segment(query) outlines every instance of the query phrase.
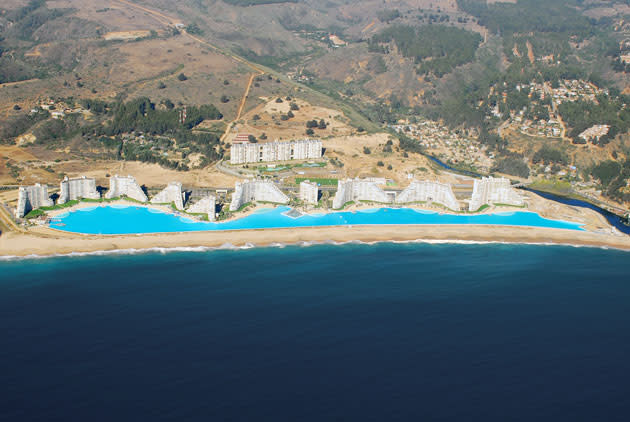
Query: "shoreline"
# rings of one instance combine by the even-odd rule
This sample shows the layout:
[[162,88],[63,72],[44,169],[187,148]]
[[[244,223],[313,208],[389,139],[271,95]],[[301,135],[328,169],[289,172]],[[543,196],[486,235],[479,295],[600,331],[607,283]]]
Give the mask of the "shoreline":
[[194,232],[170,234],[114,235],[83,235],[56,231],[42,227],[34,229],[27,233],[8,232],[0,236],[0,256],[6,258],[31,258],[78,254],[126,253],[123,251],[143,252],[177,250],[188,248],[205,249],[256,247],[271,247],[281,245],[326,244],[342,244],[352,242],[375,243],[387,242],[450,243],[498,243],[544,245],[583,246],[618,249],[630,251],[630,237],[559,229],[503,226],[463,225],[388,225],[384,226],[349,226],[246,230],[213,232]]
[[0,262],[47,259],[98,256],[114,256],[137,255],[157,253],[161,254],[193,252],[198,253],[227,250],[234,251],[258,248],[274,248],[322,246],[364,245],[368,246],[382,244],[415,244],[438,245],[512,245],[535,246],[548,246],[613,250],[630,253],[630,249],[609,246],[582,244],[560,243],[533,243],[510,241],[459,240],[455,239],[445,240],[418,239],[405,241],[387,240],[370,241],[352,240],[343,242],[329,241],[300,242],[287,244],[275,242],[268,244],[261,245],[249,243],[241,246],[235,246],[229,243],[219,246],[187,246],[166,248],[158,247],[102,250],[69,252],[70,253],[58,253],[43,255],[34,254],[28,255],[0,255]]
[[[33,258],[79,254],[132,253],[192,249],[207,250],[220,248],[269,247],[281,245],[332,244],[390,242],[459,243],[493,243],[580,246],[611,248],[630,251],[630,237],[615,230],[604,217],[594,211],[581,209],[550,202],[536,195],[530,195],[529,206],[522,209],[491,207],[478,214],[488,214],[506,212],[533,212],[545,218],[581,224],[582,230],[521,226],[470,224],[398,224],[272,228],[134,234],[110,234],[106,235],[74,233],[52,228],[46,225],[37,225],[24,232],[8,231],[0,234],[0,259],[15,259],[29,257]],[[54,218],[61,214],[86,208],[118,205],[154,208],[166,213],[195,218],[176,211],[169,206],[157,204],[142,204],[122,199],[106,203],[81,202],[74,206],[49,212],[46,218]],[[375,205],[362,203],[340,210],[311,209],[306,212],[356,212]],[[237,220],[274,205],[255,204],[247,210],[234,216]],[[443,214],[451,214],[446,210],[420,204],[414,204],[408,207]]]

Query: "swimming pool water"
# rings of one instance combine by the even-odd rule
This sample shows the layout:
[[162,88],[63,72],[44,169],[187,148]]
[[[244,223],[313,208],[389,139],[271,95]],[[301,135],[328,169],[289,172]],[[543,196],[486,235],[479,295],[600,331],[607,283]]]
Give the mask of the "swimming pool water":
[[103,206],[69,212],[52,219],[50,228],[71,232],[89,234],[137,234],[255,229],[330,226],[375,225],[450,225],[463,224],[537,227],[577,230],[582,230],[581,224],[543,218],[536,213],[523,211],[503,213],[474,215],[455,215],[408,208],[377,208],[365,210],[307,214],[297,217],[285,216],[290,207],[265,208],[242,218],[223,222],[199,222],[187,217],[160,211],[154,208],[139,206]]

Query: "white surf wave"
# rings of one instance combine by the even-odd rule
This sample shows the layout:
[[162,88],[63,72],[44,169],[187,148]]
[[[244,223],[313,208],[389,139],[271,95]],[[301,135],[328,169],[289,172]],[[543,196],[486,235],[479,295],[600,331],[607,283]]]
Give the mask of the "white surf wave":
[[401,241],[392,240],[364,241],[359,240],[341,241],[328,240],[324,241],[302,241],[295,243],[274,242],[269,244],[258,245],[253,243],[249,243],[239,246],[228,243],[213,247],[202,246],[192,247],[174,247],[168,248],[164,247],[117,249],[86,252],[73,252],[65,254],[58,254],[42,255],[34,254],[22,256],[9,255],[0,257],[0,262],[11,261],[62,258],[121,255],[134,255],[158,253],[163,254],[187,252],[205,253],[214,251],[225,250],[237,251],[258,248],[277,248],[296,247],[329,246],[361,245],[396,244],[471,245],[519,245],[588,248],[607,250],[616,250],[630,253],[630,250],[606,246],[564,243],[542,242],[521,242],[442,239],[416,239]]

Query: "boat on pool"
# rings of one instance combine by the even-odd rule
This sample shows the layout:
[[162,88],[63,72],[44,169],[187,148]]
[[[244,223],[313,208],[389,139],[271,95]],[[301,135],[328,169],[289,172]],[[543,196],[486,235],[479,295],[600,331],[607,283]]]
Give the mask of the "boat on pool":
[[244,217],[222,222],[201,222],[181,214],[177,215],[154,208],[141,206],[119,206],[114,205],[73,211],[65,213],[50,220],[49,227],[58,230],[76,233],[114,235],[239,230],[367,225],[487,225],[548,228],[584,231],[583,224],[544,218],[535,212],[521,211],[503,213],[470,215],[464,214],[447,214],[431,211],[408,208],[376,208],[352,211],[306,214],[295,215],[290,207],[265,208]]

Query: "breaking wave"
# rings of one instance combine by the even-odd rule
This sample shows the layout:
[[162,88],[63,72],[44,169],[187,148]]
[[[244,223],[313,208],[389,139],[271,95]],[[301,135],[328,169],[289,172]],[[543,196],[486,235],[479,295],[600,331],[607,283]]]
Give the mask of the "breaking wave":
[[158,253],[162,254],[187,252],[204,253],[215,251],[227,250],[236,251],[257,248],[279,248],[294,247],[331,246],[362,245],[395,244],[421,244],[444,245],[509,245],[552,246],[560,247],[591,248],[606,250],[615,250],[630,252],[629,250],[602,245],[595,245],[547,242],[487,241],[476,240],[434,239],[416,239],[403,241],[391,240],[365,241],[358,240],[342,241],[301,241],[294,243],[273,242],[259,245],[249,242],[239,246],[229,243],[225,243],[219,246],[175,247],[170,248],[162,247],[118,249],[83,252],[74,252],[63,254],[40,255],[36,254],[21,256],[0,256],[0,262],[24,260],[77,257],[128,255],[137,255]]

